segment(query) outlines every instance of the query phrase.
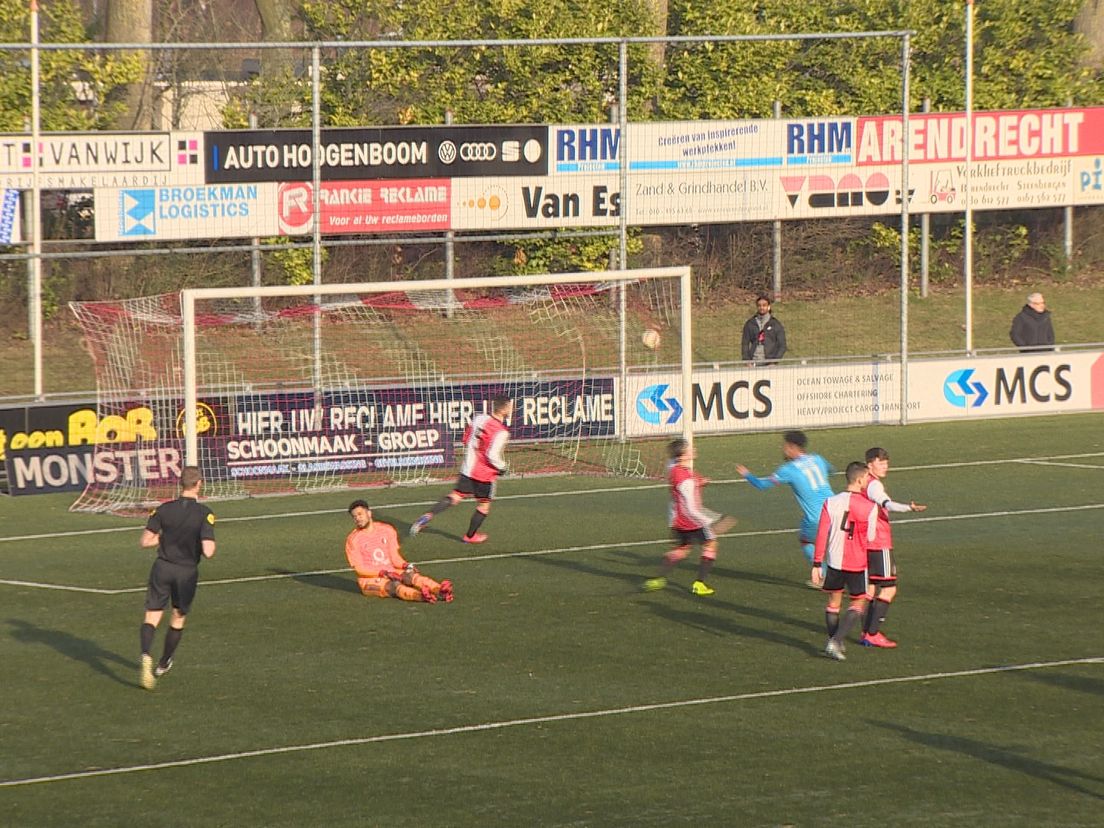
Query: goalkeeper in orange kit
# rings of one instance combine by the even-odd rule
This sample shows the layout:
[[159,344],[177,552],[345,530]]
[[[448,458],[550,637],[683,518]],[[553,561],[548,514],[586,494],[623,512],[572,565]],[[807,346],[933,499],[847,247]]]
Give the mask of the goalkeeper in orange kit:
[[361,592],[366,596],[394,597],[407,601],[419,601],[434,603],[438,601],[451,602],[453,598],[452,583],[448,580],[438,582],[418,572],[414,564],[407,562],[401,553],[396,531],[392,525],[373,521],[371,509],[364,500],[354,500],[347,509],[356,527],[346,537],[345,550],[349,565],[355,570]]

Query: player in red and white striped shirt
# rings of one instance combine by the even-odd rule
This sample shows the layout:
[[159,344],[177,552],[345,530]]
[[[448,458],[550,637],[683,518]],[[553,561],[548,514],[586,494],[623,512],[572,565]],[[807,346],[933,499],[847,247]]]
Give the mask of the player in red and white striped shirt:
[[[867,600],[867,548],[876,537],[877,506],[862,493],[871,477],[865,463],[854,460],[846,468],[847,490],[827,498],[822,507],[815,541],[811,580],[828,592],[828,603],[825,610],[825,620],[829,638],[824,653],[835,660],[843,660],[847,633],[856,621],[863,617]],[[850,605],[844,619],[839,618],[844,588],[849,591]],[[821,564],[826,561],[827,569],[822,581]]]
[[669,508],[669,524],[675,538],[675,545],[664,557],[660,575],[645,582],[644,591],[653,591],[665,588],[668,576],[678,563],[686,557],[694,544],[701,547],[697,578],[691,586],[691,593],[701,596],[712,595],[715,591],[704,582],[716,559],[716,536],[726,531],[735,524],[735,519],[723,516],[702,506],[701,490],[708,481],[692,470],[696,452],[686,439],[678,439],[669,444],[668,453],[671,460],[668,469],[671,497]]
[[510,436],[506,421],[512,416],[514,401],[507,397],[497,397],[492,401],[491,414],[482,413],[476,416],[466,429],[463,438],[466,451],[456,486],[427,512],[417,519],[410,527],[410,536],[416,535],[439,513],[468,497],[475,497],[477,505],[463,539],[464,543],[483,543],[488,535],[478,531],[490,510],[495,490],[495,480],[508,468],[503,452]]
[[876,538],[868,547],[867,558],[869,604],[864,621],[862,643],[866,646],[884,648],[895,648],[898,644],[881,633],[880,628],[897,593],[897,569],[892,553],[892,540],[889,512],[924,512],[928,506],[911,501],[907,503],[897,502],[891,499],[886,491],[883,481],[889,470],[889,456],[884,448],[874,447],[867,450],[865,456],[870,477],[863,493],[878,506]]

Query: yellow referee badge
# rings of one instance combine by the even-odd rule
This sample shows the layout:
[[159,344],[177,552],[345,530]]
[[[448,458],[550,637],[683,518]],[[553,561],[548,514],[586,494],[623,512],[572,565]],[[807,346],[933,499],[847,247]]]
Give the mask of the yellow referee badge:
[[215,521],[215,517],[214,513],[209,512],[206,519],[209,524],[214,525]]

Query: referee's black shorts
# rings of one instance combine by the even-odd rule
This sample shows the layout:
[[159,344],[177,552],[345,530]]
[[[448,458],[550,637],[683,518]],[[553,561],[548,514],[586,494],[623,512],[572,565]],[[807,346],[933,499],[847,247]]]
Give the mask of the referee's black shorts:
[[196,593],[198,582],[198,567],[176,564],[157,558],[151,568],[145,602],[145,609],[150,611],[163,610],[171,603],[172,607],[178,611],[180,615],[187,615]]

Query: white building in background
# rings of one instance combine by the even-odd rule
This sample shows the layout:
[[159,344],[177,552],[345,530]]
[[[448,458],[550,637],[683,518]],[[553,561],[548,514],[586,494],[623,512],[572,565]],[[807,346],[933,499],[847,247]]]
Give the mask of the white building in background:
[[223,111],[230,99],[236,83],[222,80],[197,80],[176,84],[159,83],[153,106],[153,128],[160,130],[202,131],[223,129]]

